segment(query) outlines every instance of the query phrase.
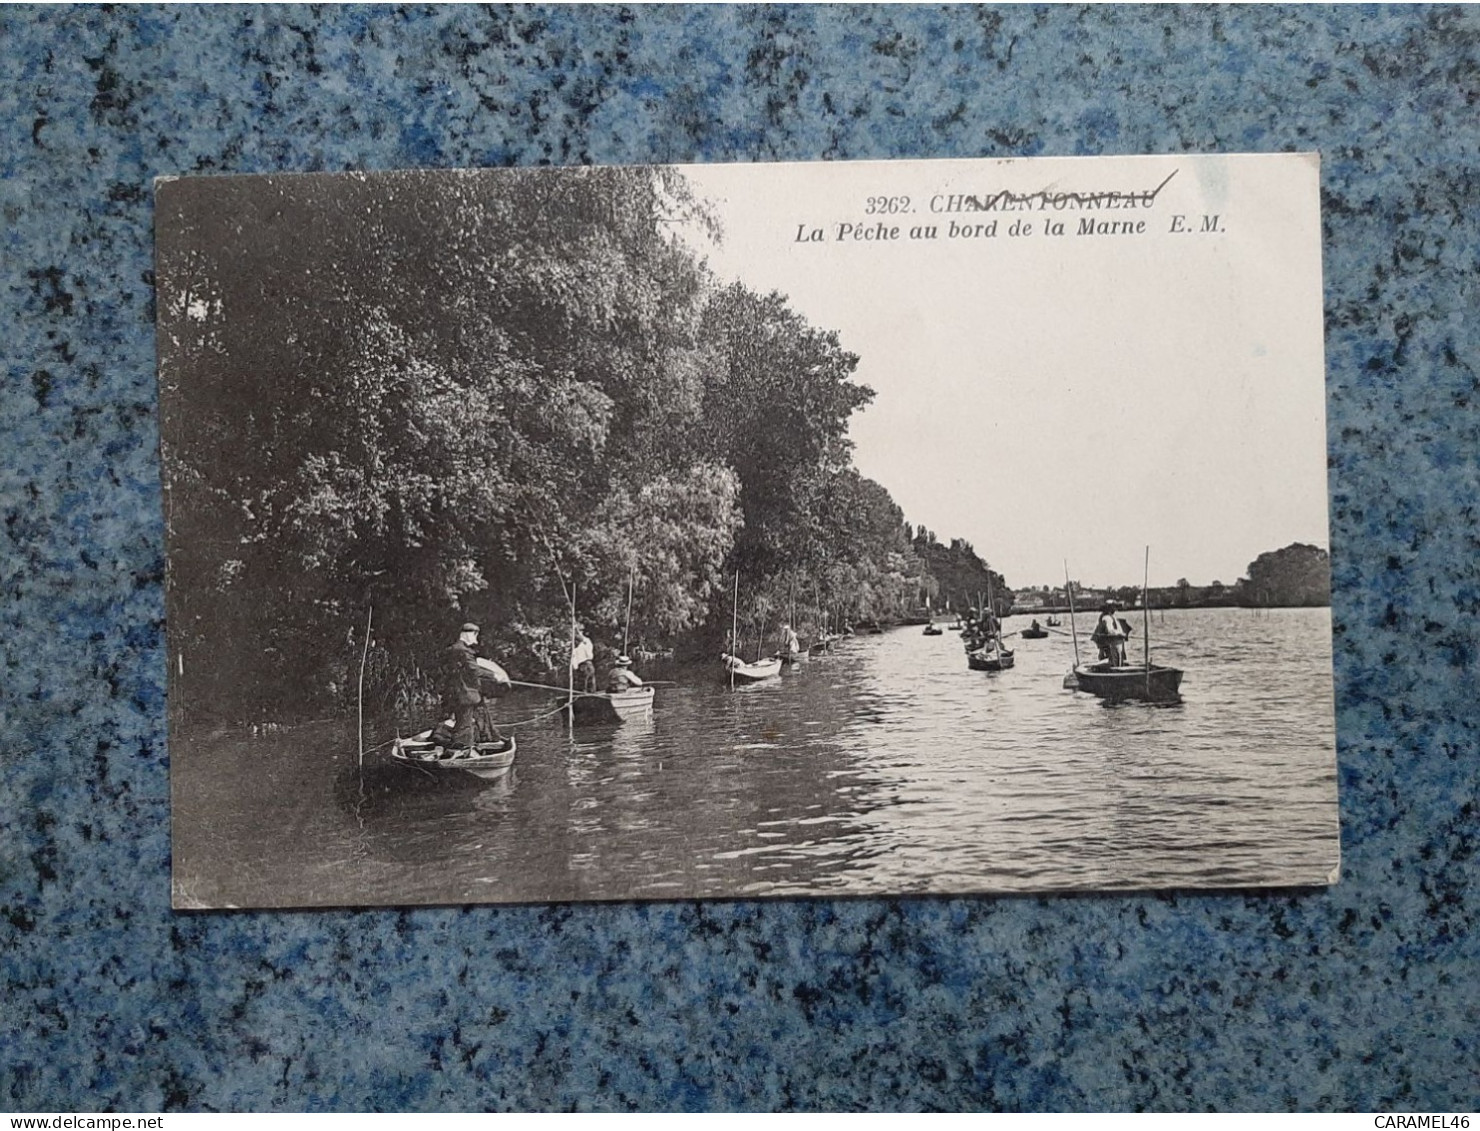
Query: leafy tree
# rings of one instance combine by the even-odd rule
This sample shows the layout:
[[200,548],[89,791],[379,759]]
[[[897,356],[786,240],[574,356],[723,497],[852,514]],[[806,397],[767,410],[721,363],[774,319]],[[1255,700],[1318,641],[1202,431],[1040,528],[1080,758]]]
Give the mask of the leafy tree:
[[841,348],[836,333],[817,330],[789,308],[780,294],[759,295],[737,283],[712,294],[704,312],[701,332],[715,363],[706,383],[703,405],[703,443],[739,475],[744,523],[729,566],[750,577],[768,577],[790,567],[818,560],[829,551],[822,519],[829,474],[847,466],[852,446],[845,436],[850,415],[872,399],[872,390],[850,381],[859,359]]
[[1330,604],[1330,565],[1328,552],[1313,545],[1293,543],[1281,549],[1264,553],[1248,566],[1248,582],[1241,587],[1245,598],[1249,603],[1260,606],[1314,606]]

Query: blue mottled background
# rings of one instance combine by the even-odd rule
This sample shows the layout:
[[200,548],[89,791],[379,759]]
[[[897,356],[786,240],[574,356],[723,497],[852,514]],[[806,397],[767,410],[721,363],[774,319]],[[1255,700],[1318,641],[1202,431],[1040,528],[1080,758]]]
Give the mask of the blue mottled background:
[[[1480,711],[1477,681],[1480,194],[1480,9],[1440,8],[155,8],[0,8],[0,357],[0,617],[3,856],[0,860],[0,1109],[602,1108],[1465,1109],[1480,1107],[1480,909],[1476,854]],[[159,174],[589,162],[776,160],[1310,149],[1322,151],[1335,636],[1345,868],[1339,887],[1308,893],[579,906],[263,914],[171,913],[151,263],[151,178]]]

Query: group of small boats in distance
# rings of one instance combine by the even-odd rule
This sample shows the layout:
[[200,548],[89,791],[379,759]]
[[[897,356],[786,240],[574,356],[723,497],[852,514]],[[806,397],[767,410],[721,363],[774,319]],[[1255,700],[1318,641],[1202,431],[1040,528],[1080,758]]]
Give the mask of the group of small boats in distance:
[[[1111,702],[1140,701],[1156,704],[1172,704],[1180,702],[1181,669],[1151,663],[1148,589],[1143,583],[1143,663],[1133,664],[1125,661],[1122,648],[1111,649],[1097,661],[1086,663],[1080,660],[1077,627],[1074,617],[1074,592],[1066,568],[1066,591],[1070,606],[1070,634],[1074,638],[1075,664],[1062,683],[1066,689],[1081,690]],[[1015,658],[1013,651],[1003,646],[1003,637],[991,613],[985,617],[965,624],[959,621],[947,626],[951,631],[964,631],[968,666],[971,670],[1000,671],[1012,668]],[[1025,639],[1043,639],[1060,626],[1058,618],[1050,616],[1044,626],[1035,620],[1015,634]],[[926,629],[926,635],[941,635],[932,622]],[[1145,566],[1149,576],[1149,547]]]
[[[1076,662],[1072,670],[1063,678],[1066,689],[1084,691],[1109,701],[1142,701],[1161,704],[1178,702],[1183,671],[1169,666],[1145,663],[1116,665],[1104,660],[1090,663]],[[1015,652],[1002,646],[1002,636],[993,636],[987,643],[974,648],[968,645],[966,651],[968,667],[972,670],[998,672],[1011,669],[1015,661]],[[1050,632],[1041,626],[1037,632],[1029,628],[1020,630],[1015,634],[1029,640],[1049,637]],[[943,635],[938,631],[926,635]]]

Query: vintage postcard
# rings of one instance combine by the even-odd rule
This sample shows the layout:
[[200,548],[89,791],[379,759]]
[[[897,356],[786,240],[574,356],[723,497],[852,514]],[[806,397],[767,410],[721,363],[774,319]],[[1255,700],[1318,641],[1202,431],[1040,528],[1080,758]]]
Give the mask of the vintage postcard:
[[1319,164],[1316,154],[1170,156],[448,171],[163,179],[157,186],[158,340],[167,539],[174,906],[205,908],[1298,886],[1335,882],[1340,864],[1329,606]]

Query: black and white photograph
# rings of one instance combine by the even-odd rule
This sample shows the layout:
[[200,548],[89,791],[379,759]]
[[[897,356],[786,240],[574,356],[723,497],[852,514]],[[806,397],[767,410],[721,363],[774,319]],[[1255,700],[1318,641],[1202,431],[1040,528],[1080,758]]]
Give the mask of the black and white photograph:
[[1335,883],[1340,861],[1331,635],[1318,157],[1289,154],[450,170],[167,178],[156,183],[158,340],[167,571],[173,906],[188,909],[1297,887]]

